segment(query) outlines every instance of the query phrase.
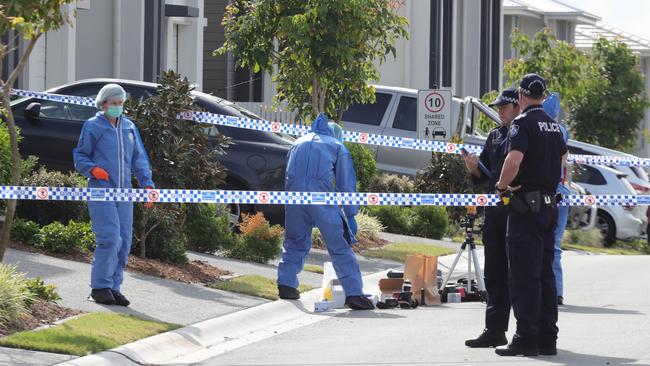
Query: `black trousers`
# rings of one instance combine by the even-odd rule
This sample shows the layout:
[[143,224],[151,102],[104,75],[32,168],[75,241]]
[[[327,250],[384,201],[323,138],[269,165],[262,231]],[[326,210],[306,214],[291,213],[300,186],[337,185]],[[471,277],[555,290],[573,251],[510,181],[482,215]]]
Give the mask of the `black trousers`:
[[485,328],[498,331],[507,331],[511,305],[508,284],[508,264],[506,250],[506,241],[507,213],[505,207],[501,206],[485,207],[485,217],[482,236],[483,240],[485,260],[484,276],[486,288],[488,296],[485,317]]
[[526,347],[555,345],[558,331],[557,325],[558,313],[555,280],[552,266],[554,255],[554,229],[557,223],[557,207],[543,206],[539,213],[520,214],[510,211],[508,216],[507,237],[507,249],[509,264],[509,284],[512,307],[517,323],[516,335],[512,342]]

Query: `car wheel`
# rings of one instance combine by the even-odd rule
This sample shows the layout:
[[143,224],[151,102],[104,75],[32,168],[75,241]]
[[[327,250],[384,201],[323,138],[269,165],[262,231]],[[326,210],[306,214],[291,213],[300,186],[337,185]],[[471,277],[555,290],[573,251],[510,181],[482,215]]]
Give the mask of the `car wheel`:
[[616,228],[615,224],[613,220],[609,214],[603,211],[599,210],[597,214],[596,227],[601,233],[603,237],[603,242],[606,247],[612,246],[616,239]]
[[[229,214],[229,219],[231,227],[234,231],[238,231],[237,225],[241,222],[245,214],[254,214],[255,210],[253,205],[244,204],[236,203],[226,204]],[[238,191],[247,190],[240,186],[230,183],[223,189],[228,190]]]

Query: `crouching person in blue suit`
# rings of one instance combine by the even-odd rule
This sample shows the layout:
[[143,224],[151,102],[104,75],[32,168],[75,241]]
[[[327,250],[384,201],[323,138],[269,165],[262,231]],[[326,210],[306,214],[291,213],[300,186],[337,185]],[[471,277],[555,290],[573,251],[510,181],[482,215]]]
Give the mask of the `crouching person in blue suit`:
[[[372,302],[364,296],[362,278],[352,246],[356,242],[355,238],[357,227],[355,216],[358,212],[357,206],[317,205],[286,205],[285,226],[286,230],[282,256],[278,270],[278,286],[280,299],[300,299],[297,274],[302,271],[305,259],[311,247],[311,235],[313,227],[318,227],[325,242],[338,278],[346,294],[346,306],[356,310],[368,310],[374,308]],[[311,132],[296,140],[289,153],[285,179],[285,191],[338,192],[356,192],[356,178],[350,153],[341,141],[341,130],[337,124],[328,124],[328,117],[320,113],[311,127]]]
[[[151,167],[137,128],[132,121],[123,116],[123,105],[126,95],[125,91],[118,84],[107,84],[100,91],[96,99],[96,107],[101,111],[84,123],[77,147],[73,151],[75,169],[88,179],[88,188],[131,188],[132,173],[135,175],[141,187],[153,188]],[[96,237],[96,243],[91,274],[91,296],[97,303],[127,306],[131,303],[120,291],[124,269],[127,263],[132,241],[133,202],[88,201],[88,205],[93,231]],[[151,202],[146,207],[151,208]]]

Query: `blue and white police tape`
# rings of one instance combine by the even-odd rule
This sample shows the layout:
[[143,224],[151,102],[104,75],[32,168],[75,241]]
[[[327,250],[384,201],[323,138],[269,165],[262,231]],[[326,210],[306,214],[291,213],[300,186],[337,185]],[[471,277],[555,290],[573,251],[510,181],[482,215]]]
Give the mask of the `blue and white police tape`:
[[[500,200],[496,194],[429,194],[407,193],[368,193],[260,191],[204,190],[179,189],[91,188],[14,186],[0,186],[0,199],[38,200],[51,201],[98,201],[131,202],[188,203],[260,204],[281,205],[395,205],[404,206],[421,205],[444,206],[496,206]],[[646,205],[650,204],[650,195],[572,195],[560,205],[581,206],[621,206]]]
[[[471,153],[479,154],[482,150],[481,146],[466,144],[449,143],[441,141],[424,140],[349,131],[344,131],[343,140],[347,142],[359,143],[379,146],[445,153],[460,154],[463,148]],[[228,126],[262,131],[282,133],[299,136],[309,133],[309,126],[266,121],[245,117],[229,116],[197,111],[187,111],[180,114],[178,118],[203,123]],[[650,166],[650,159],[633,157],[581,155],[570,155],[568,161],[573,163],[591,165],[642,166]],[[36,98],[94,107],[95,103],[94,98],[88,98],[37,92],[16,89],[12,89],[12,93],[19,96]]]

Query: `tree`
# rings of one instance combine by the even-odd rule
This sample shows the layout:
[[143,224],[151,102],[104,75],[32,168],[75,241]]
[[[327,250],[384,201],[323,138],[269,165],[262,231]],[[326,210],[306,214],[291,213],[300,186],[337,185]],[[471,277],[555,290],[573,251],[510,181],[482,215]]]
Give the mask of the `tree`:
[[518,86],[521,77],[528,73],[536,73],[544,77],[547,83],[547,90],[560,93],[562,106],[566,110],[569,105],[587,91],[599,77],[597,68],[588,55],[576,49],[574,45],[558,40],[549,28],[545,28],[532,39],[520,31],[515,29],[511,35],[512,47],[521,57],[507,60],[504,65],[504,71],[508,78],[506,85],[511,86]]
[[[212,189],[223,185],[226,174],[225,170],[218,160],[228,142],[223,135],[217,134],[215,126],[177,119],[180,112],[198,109],[191,94],[194,87],[189,81],[172,70],[161,73],[156,95],[142,101],[127,99],[126,107],[129,117],[137,124],[152,167],[152,178],[158,188],[193,189]],[[155,204],[151,209],[143,209],[142,204],[135,207],[134,218],[136,250],[141,257],[152,257],[175,262],[185,261],[184,246],[187,239],[182,232],[185,213],[180,203]],[[213,141],[209,137],[209,132],[215,132]],[[156,245],[145,245],[153,241]]]
[[569,123],[576,139],[609,148],[630,151],[635,145],[640,122],[644,116],[645,109],[650,106],[644,93],[644,78],[639,69],[639,59],[626,44],[619,41],[610,41],[602,37],[593,46],[592,57],[599,70],[600,78],[585,93],[574,99],[569,107],[570,117]]
[[[521,57],[505,61],[504,69],[508,79],[506,86],[517,85],[522,76],[533,71],[546,78],[548,90],[560,93],[562,108],[567,114],[566,120],[573,138],[616,149],[629,150],[634,147],[639,124],[648,105],[643,90],[644,79],[639,70],[639,59],[624,43],[617,41],[609,41],[603,38],[596,42],[591,53],[583,53],[570,44],[557,40],[549,29],[543,29],[533,39],[516,29],[511,36],[512,47]],[[490,92],[484,96],[484,101],[488,100],[495,92]]]
[[274,78],[278,91],[276,102],[286,101],[290,109],[297,111],[299,119],[322,112],[339,120],[342,114],[351,104],[374,102],[374,92],[367,82],[380,79],[374,61],[383,62],[388,53],[396,54],[394,43],[398,37],[407,37],[408,20],[391,12],[389,0],[235,0],[227,7],[222,23],[224,27],[226,40],[217,53],[232,52],[237,58],[237,66],[248,67],[255,72],[264,71],[272,72],[277,68]]
[[[3,0],[0,6],[0,35],[9,34],[10,41],[6,44],[0,42],[0,70],[2,66],[2,62],[9,53],[16,51],[13,46],[14,40],[20,37],[28,42],[20,55],[18,65],[8,74],[0,78],[0,97],[2,101],[1,113],[6,122],[10,140],[11,156],[11,175],[10,184],[15,186],[20,184],[21,159],[18,147],[18,134],[10,104],[10,93],[14,84],[27,62],[36,43],[41,36],[50,30],[55,30],[70,22],[64,6],[69,3],[74,3],[76,0]],[[17,200],[8,200],[5,211],[5,220],[0,237],[0,262],[3,258],[6,249],[9,245],[11,228],[13,223]]]

